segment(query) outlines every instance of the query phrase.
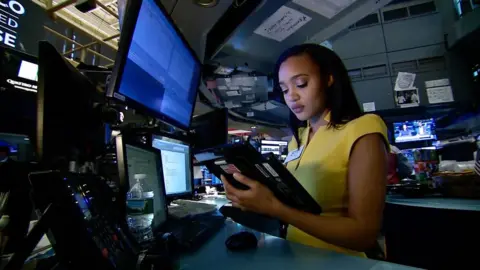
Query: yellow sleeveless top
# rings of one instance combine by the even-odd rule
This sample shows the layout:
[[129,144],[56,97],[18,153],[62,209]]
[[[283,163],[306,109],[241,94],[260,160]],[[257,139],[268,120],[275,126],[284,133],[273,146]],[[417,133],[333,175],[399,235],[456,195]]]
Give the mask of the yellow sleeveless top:
[[[307,144],[299,158],[288,162],[287,168],[318,203],[322,208],[322,216],[343,216],[347,214],[348,206],[347,178],[349,157],[353,146],[356,141],[363,136],[369,134],[378,133],[383,136],[388,147],[387,127],[379,116],[371,114],[367,114],[349,122],[338,129],[330,128],[326,126],[319,128],[309,143],[308,140],[310,129],[309,127],[300,129],[299,134],[301,141],[301,146],[299,147],[293,137],[289,145],[289,152],[295,150]],[[365,257],[364,253],[351,250],[330,244],[307,234],[299,229],[290,225],[287,232],[287,240],[297,242],[305,245],[333,250],[344,253]],[[325,118],[329,122],[329,113]]]

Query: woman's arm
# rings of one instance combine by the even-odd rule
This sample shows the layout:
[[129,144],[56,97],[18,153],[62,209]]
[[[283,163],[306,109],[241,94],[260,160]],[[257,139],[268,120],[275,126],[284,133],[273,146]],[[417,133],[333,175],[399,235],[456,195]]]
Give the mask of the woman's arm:
[[385,198],[385,189],[387,173],[387,154],[384,142],[380,135],[370,134],[359,139],[354,146],[350,156],[348,171],[348,195],[349,199],[348,210],[345,217],[330,217],[303,212],[287,206],[278,201],[266,187],[241,175],[237,175],[236,179],[245,184],[249,185],[252,189],[245,191],[240,191],[233,188],[225,181],[227,194],[234,204],[242,208],[276,217],[285,222],[292,225],[313,236],[329,243],[351,249],[362,251],[372,247],[380,227]]

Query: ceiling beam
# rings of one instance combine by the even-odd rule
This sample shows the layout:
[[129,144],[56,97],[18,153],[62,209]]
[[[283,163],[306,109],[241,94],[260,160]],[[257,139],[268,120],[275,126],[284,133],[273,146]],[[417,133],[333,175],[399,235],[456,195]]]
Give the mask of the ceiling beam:
[[[55,19],[59,19],[64,22],[67,26],[78,30],[97,41],[101,44],[109,47],[116,51],[118,48],[118,44],[115,40],[103,41],[103,40],[115,34],[119,34],[118,30],[111,28],[106,22],[101,28],[101,24],[95,26],[96,21],[89,21],[89,19],[77,16],[72,10],[63,8],[55,12]],[[40,0],[31,0],[36,4],[42,7],[47,10],[45,3]]]
[[118,14],[113,11],[108,7],[99,1],[96,1],[97,5],[98,5],[104,10],[111,15],[117,19],[119,19],[119,18]]
[[[47,7],[47,13],[50,15],[62,9],[71,5],[77,1],[75,0],[66,0],[56,5],[52,6],[48,8]],[[51,6],[52,4],[51,0],[50,1],[49,0]],[[46,6],[48,7],[48,5]]]

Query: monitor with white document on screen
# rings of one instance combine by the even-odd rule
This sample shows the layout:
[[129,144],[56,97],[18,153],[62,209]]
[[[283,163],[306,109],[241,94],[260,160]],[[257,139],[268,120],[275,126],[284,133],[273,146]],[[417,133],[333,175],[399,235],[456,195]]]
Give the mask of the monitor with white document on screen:
[[193,194],[193,180],[192,157],[190,151],[190,145],[187,143],[179,140],[164,136],[154,135],[152,141],[152,146],[155,148],[160,150],[161,154],[165,188],[167,197],[173,198],[187,196]]

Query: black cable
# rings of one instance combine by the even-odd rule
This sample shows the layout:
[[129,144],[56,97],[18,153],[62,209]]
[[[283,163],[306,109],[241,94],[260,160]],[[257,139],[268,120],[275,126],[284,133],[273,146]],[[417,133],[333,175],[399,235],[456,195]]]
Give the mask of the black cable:
[[180,0],[176,0],[176,1],[171,10],[169,14],[171,17],[173,13],[179,1]]

